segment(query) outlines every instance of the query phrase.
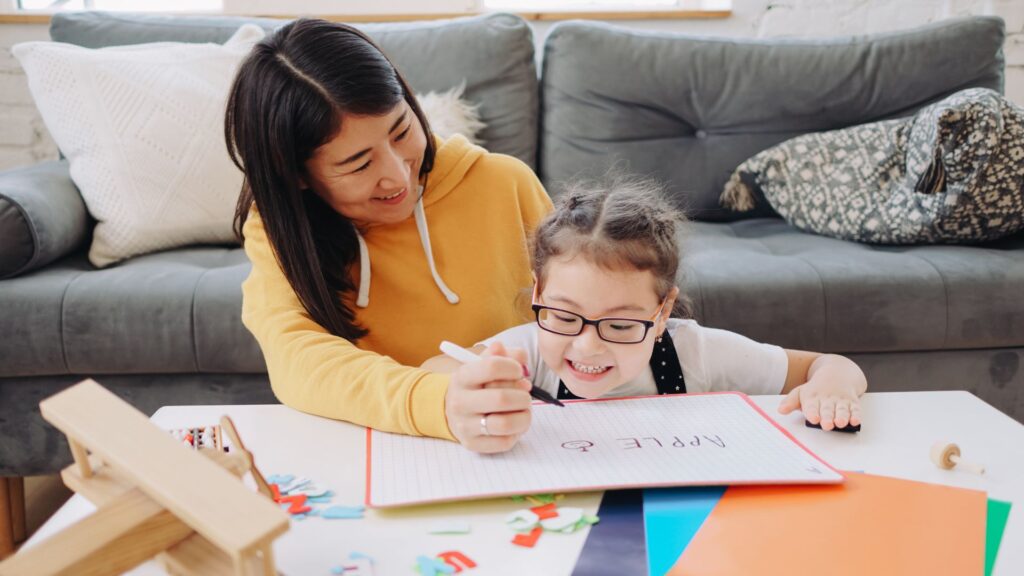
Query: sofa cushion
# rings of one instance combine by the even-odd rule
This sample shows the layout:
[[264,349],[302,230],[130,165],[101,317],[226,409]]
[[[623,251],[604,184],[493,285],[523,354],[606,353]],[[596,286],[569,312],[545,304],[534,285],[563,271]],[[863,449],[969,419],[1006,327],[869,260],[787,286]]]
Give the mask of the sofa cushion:
[[70,162],[70,174],[96,223],[89,255],[91,263],[102,267],[134,255],[192,244],[236,242],[231,223],[244,176],[230,159],[224,139],[224,118],[229,89],[238,66],[265,33],[261,27],[245,24],[224,44],[167,42],[90,49],[66,43],[32,41],[15,45],[11,50],[25,70],[33,97],[51,135]]
[[69,178],[67,162],[51,161],[16,170],[5,172],[0,176],[0,279],[11,277],[46,265],[79,247],[87,239],[90,226],[86,209],[81,197]]
[[[480,118],[485,127],[477,136],[490,151],[513,155],[534,168],[536,160],[539,97],[531,29],[523,19],[510,14],[488,14],[475,17],[423,22],[366,24],[356,25],[375,41],[396,65],[417,93],[445,91],[465,80],[465,99],[479,106]],[[92,48],[163,41],[224,43],[243,23],[252,22],[270,32],[286,21],[262,18],[187,16],[91,12],[58,12],[52,16],[50,33],[53,40]]]
[[131,259],[114,268],[94,270],[80,253],[38,271],[0,282],[0,302],[4,302],[5,314],[0,315],[0,334],[6,335],[0,376],[22,376],[67,374],[166,373],[264,373],[263,357],[254,339],[241,323],[241,284],[252,266],[240,248],[198,247],[158,253]]
[[[695,314],[702,323],[791,348],[851,353],[1021,347],[1024,343],[1024,308],[1020,304],[1020,286],[1024,284],[1024,234],[979,247],[942,246],[894,247],[864,245],[803,233],[774,217],[726,223],[694,222],[683,235],[684,260],[680,283],[694,302]],[[0,299],[7,313],[0,315],[0,333],[5,335],[0,377],[66,374],[259,373],[266,369],[257,343],[241,323],[241,284],[251,267],[241,248],[197,247],[137,257],[110,269],[94,270],[81,253],[20,277],[0,282]]]
[[1021,304],[1021,288],[1024,284],[1024,234],[979,246],[932,245],[905,247],[860,244],[803,233],[777,218],[759,218],[727,223],[694,222],[682,238],[684,259],[681,282],[693,300],[698,319],[706,325],[732,330],[755,339],[797,349],[848,353],[1021,347],[1024,343],[1024,308]]
[[858,37],[823,39],[751,39],[699,37],[675,33],[639,31],[598,23],[564,22],[552,28],[545,43],[542,96],[541,173],[547,185],[593,171],[604,172],[612,163],[663,180],[693,217],[708,220],[730,220],[749,216],[720,208],[717,197],[735,167],[758,152],[803,133],[836,129],[910,114],[923,106],[970,86],[1002,90],[1004,24],[998,17],[974,17],[947,20],[911,30]]
[[913,117],[865,124],[839,130],[802,135],[753,156],[738,167],[722,193],[723,204],[737,209],[753,208],[754,187],[786,221],[801,230],[847,240],[893,244],[944,243],[976,243],[1006,237],[1024,229],[1024,110],[990,89],[970,88],[919,110]]

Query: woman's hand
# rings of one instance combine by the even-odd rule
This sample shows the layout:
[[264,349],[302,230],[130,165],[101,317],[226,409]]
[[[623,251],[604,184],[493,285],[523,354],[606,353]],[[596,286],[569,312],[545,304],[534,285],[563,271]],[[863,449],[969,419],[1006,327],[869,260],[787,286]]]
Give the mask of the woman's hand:
[[830,431],[834,428],[842,428],[848,425],[861,425],[860,395],[866,390],[866,378],[857,365],[845,357],[834,355],[823,355],[816,358],[807,371],[808,381],[791,389],[778,408],[779,413],[787,414],[798,408],[803,412],[806,420],[813,424],[820,424],[822,430]]
[[530,408],[532,400],[529,394],[531,383],[524,378],[525,352],[518,350],[507,352],[499,342],[491,345],[483,354],[481,360],[461,365],[453,374],[445,399],[446,413],[449,428],[458,441],[468,449],[483,453],[494,453],[507,451],[515,445],[521,435],[527,431],[531,422]]

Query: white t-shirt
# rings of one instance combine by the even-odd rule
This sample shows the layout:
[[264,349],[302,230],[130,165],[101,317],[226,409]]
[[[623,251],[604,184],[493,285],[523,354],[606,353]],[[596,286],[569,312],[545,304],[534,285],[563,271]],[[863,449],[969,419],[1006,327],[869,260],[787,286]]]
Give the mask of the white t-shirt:
[[[788,370],[788,359],[782,347],[757,342],[738,334],[724,330],[702,327],[696,321],[671,318],[667,328],[675,346],[685,379],[686,391],[690,393],[728,391],[739,391],[750,395],[779,394],[783,388]],[[527,364],[534,384],[557,396],[559,377],[541,360],[538,348],[538,327],[536,323],[528,323],[508,329],[480,343],[486,345],[498,341],[506,346],[524,349],[528,355]],[[651,369],[648,365],[640,375],[608,392],[605,397],[654,395],[658,392]]]

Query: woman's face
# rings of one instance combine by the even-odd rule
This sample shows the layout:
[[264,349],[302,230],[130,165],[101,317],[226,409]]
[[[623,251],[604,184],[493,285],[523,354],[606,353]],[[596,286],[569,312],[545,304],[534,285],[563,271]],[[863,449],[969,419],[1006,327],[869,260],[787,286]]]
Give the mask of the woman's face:
[[426,136],[419,121],[405,100],[383,116],[344,115],[340,132],[330,141],[318,148],[305,164],[309,180],[306,184],[337,212],[358,224],[387,224],[399,222],[410,216],[418,199],[419,173],[426,147]]

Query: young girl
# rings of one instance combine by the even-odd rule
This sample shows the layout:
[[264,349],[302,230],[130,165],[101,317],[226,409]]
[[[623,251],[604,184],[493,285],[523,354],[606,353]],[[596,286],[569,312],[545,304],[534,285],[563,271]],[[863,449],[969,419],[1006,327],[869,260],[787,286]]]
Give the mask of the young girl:
[[[504,348],[525,350],[520,358],[536,385],[561,399],[688,393],[734,390],[752,394],[788,394],[778,408],[784,414],[800,408],[811,423],[819,423],[824,430],[861,423],[859,397],[866,389],[865,375],[851,360],[841,356],[791,350],[757,342],[728,331],[703,327],[689,318],[676,283],[680,255],[676,237],[682,217],[662,197],[657,187],[650,183],[619,179],[607,185],[578,185],[565,192],[554,212],[539,224],[532,243],[535,322],[508,329],[478,345],[477,352],[488,346],[491,354],[505,355]],[[520,428],[506,421],[523,416],[500,413],[482,414],[478,435],[501,435],[505,430]],[[436,357],[424,365],[435,370],[451,369],[456,363]],[[519,435],[506,435],[505,443],[510,449]],[[670,318],[674,310],[685,318]]]

